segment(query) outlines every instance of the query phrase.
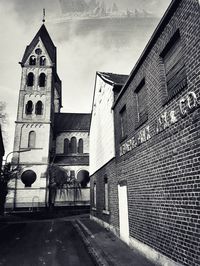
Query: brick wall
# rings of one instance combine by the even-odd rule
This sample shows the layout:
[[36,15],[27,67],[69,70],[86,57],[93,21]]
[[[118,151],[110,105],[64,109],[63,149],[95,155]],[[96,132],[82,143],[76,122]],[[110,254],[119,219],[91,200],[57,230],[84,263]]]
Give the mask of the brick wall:
[[[113,159],[110,161],[96,172],[90,177],[91,194],[90,199],[91,197],[91,215],[92,215],[112,225],[117,228],[119,227],[118,208],[118,198],[116,174],[115,169],[116,165],[115,163],[115,159]],[[108,181],[109,209],[109,214],[107,214],[103,212],[104,208],[104,178],[106,176]],[[96,210],[94,207],[93,196],[94,192],[93,187],[94,189],[94,183],[96,183],[96,189],[97,201]]]
[[[165,22],[166,25],[159,28],[154,43],[137,70],[132,72],[133,74],[128,86],[115,106],[115,119],[117,179],[127,179],[129,214],[130,236],[148,245],[157,251],[184,265],[199,265],[200,257],[200,250],[199,243],[200,233],[199,229],[200,211],[200,123],[199,119],[200,113],[200,61],[199,22],[200,12],[198,0],[173,1],[179,7],[173,9]],[[178,28],[180,33],[187,78],[187,85],[169,101],[165,102],[167,91],[163,62],[160,55]],[[136,123],[137,105],[135,90],[144,77],[147,90],[147,98],[148,120],[138,127]],[[127,138],[121,143],[120,136],[119,112],[126,104],[127,116]],[[191,95],[196,96],[198,100],[192,99]]]

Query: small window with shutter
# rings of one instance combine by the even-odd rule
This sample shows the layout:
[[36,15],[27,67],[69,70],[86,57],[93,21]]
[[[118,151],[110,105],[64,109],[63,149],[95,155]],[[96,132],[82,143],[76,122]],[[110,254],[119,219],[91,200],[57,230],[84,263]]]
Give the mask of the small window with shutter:
[[124,106],[119,113],[120,118],[120,122],[121,136],[121,140],[122,142],[125,138],[126,140],[127,134],[127,116],[126,105],[124,105]]
[[136,121],[136,128],[143,124],[143,123],[147,121],[148,117],[147,102],[147,91],[145,83],[145,79],[144,77],[137,87],[135,91],[136,95],[137,114]]
[[179,30],[178,30],[173,36],[170,40],[161,54],[163,61],[165,69],[166,80],[167,90],[168,96],[166,100],[170,100],[173,97],[181,90],[185,87],[187,86],[187,81],[185,67],[183,51]]

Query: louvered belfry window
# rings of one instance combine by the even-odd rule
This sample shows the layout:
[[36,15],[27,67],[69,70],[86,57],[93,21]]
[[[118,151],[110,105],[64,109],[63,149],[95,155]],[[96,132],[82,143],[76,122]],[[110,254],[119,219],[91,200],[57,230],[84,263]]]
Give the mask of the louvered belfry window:
[[167,88],[168,94],[168,99],[172,98],[175,95],[182,89],[187,85],[186,73],[185,68],[184,58],[182,45],[181,44],[181,40],[179,31],[177,31],[173,36],[161,54],[161,56],[163,59],[163,61],[165,69]]
[[38,101],[36,104],[35,111],[36,115],[42,115],[43,111],[43,105],[41,101]]

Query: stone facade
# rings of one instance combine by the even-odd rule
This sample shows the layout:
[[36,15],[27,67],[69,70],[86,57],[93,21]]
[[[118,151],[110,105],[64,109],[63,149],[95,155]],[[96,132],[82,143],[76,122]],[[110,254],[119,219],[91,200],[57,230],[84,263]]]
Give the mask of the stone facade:
[[[88,131],[90,114],[61,114],[60,110],[62,106],[61,91],[61,82],[56,71],[57,67],[56,62],[56,49],[44,25],[42,25],[35,37],[27,47],[20,63],[22,67],[21,84],[19,94],[18,106],[12,163],[21,167],[20,178],[12,182],[12,185],[15,189],[7,196],[7,208],[21,208],[44,207],[48,201],[48,178],[47,169],[50,163],[53,163],[63,167],[69,174],[73,174],[75,178],[79,177],[81,171],[88,171],[89,157],[89,146]],[[84,151],[80,154],[65,154],[63,150],[64,139],[72,134],[74,128],[78,131],[73,134],[83,139]],[[56,202],[57,205],[67,205],[75,201],[73,191],[68,194],[61,197],[57,197]],[[89,204],[89,183],[87,189],[83,190],[77,201],[79,205],[84,204]],[[60,123],[63,126],[58,133],[57,127]],[[75,119],[75,123],[72,124],[68,121]],[[79,158],[78,162],[74,163],[74,158]],[[73,119],[69,118],[73,115]],[[60,119],[59,115],[63,116]]]
[[[187,265],[198,266],[200,260],[199,237],[199,202],[200,144],[199,140],[200,124],[199,120],[200,110],[200,82],[199,78],[200,68],[199,59],[200,55],[199,26],[200,9],[198,1],[192,0],[173,0],[168,9],[126,82],[114,104],[115,147],[116,151],[115,166],[116,170],[112,180],[113,187],[109,190],[117,193],[109,193],[109,202],[119,202],[115,206],[114,219],[105,221],[100,214],[94,215],[99,222],[103,221],[131,246],[133,246],[159,265]],[[127,202],[122,206],[120,200],[120,194],[125,186],[127,190]],[[103,193],[103,187],[100,183],[96,188],[96,192]],[[120,222],[120,217],[127,205],[128,212]],[[95,204],[101,207],[101,200]],[[126,119],[122,119],[124,112],[126,113]],[[121,134],[124,126],[126,134]],[[123,230],[128,224],[128,230]],[[122,124],[126,120],[126,127]]]

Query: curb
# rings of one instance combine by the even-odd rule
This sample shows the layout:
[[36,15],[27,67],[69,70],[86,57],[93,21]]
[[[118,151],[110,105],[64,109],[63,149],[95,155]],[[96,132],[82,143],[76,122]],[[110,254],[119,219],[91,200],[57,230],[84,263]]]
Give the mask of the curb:
[[88,252],[91,256],[96,266],[110,266],[114,264],[112,264],[107,262],[107,260],[105,260],[105,255],[100,247],[95,243],[93,243],[94,241],[94,236],[84,224],[79,220],[75,220],[75,222],[73,225],[81,238],[88,251]]

